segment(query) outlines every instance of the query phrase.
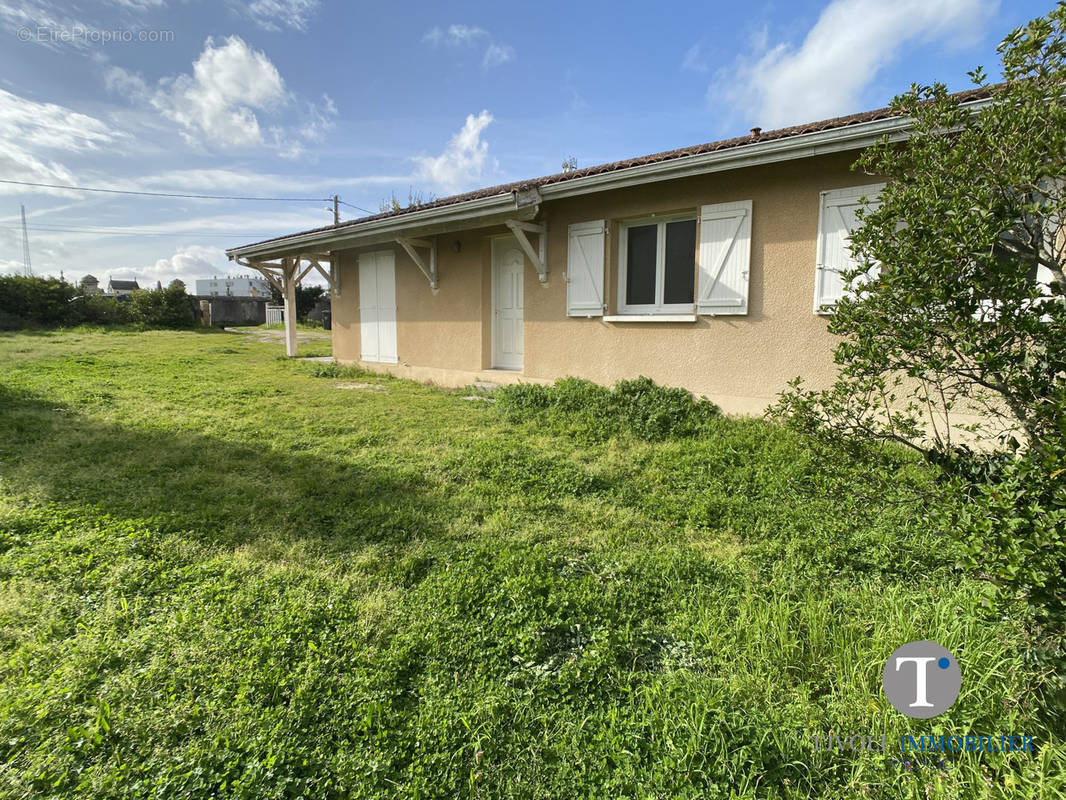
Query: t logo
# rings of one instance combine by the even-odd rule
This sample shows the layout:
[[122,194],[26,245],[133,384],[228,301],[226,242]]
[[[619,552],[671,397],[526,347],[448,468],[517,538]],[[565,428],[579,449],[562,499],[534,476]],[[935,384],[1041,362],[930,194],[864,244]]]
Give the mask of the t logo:
[[916,665],[916,677],[915,686],[916,700],[908,705],[912,708],[921,707],[933,707],[933,704],[927,701],[927,672],[926,668],[929,663],[938,659],[932,656],[922,657],[895,657],[896,671],[899,671],[905,663],[912,663]]
[[933,641],[918,641],[905,644],[893,652],[884,667],[882,679],[886,696],[895,708],[907,716],[914,718],[931,718],[947,710],[955,701],[961,689],[961,673],[957,660],[949,651]]

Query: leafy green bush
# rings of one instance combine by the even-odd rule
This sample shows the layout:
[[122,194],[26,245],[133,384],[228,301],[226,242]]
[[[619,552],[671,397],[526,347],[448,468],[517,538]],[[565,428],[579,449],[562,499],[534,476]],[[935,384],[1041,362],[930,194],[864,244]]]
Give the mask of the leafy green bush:
[[501,408],[512,421],[516,421],[526,416],[533,415],[544,411],[553,405],[554,393],[554,387],[538,384],[518,383],[503,387],[498,391],[497,396]]
[[1029,632],[1027,654],[1047,677],[1040,689],[1044,707],[1062,716],[1066,711],[1066,581],[1066,493],[1062,488],[1062,477],[1066,472],[1066,447],[1048,444],[1015,457],[1002,453],[957,459],[949,484],[962,502],[937,507],[962,551],[960,564],[991,583],[992,591],[988,597],[994,617],[1022,619]]
[[149,291],[135,292],[130,295],[129,301],[135,320],[149,327],[176,328],[190,327],[195,323],[195,317],[192,306],[183,286],[173,286]]
[[650,441],[658,441],[695,435],[703,431],[711,420],[720,415],[718,407],[706,399],[696,398],[685,389],[659,386],[646,377],[620,381],[611,389],[580,378],[567,377],[550,386],[519,384],[502,387],[497,394],[499,408],[511,422],[534,419],[596,441],[624,433]]
[[98,295],[84,295],[77,286],[56,279],[18,276],[0,276],[0,330],[69,327],[85,324],[106,325],[138,324],[152,328],[186,328],[196,323],[191,301],[182,286],[149,291],[136,292],[127,299]]
[[129,303],[121,301],[117,298],[100,295],[77,295],[70,301],[69,318],[62,325],[94,324],[99,325],[120,325],[135,322],[135,314]]
[[675,437],[695,435],[700,432],[709,421],[720,414],[718,407],[706,399],[696,398],[683,388],[658,386],[650,378],[640,377],[633,380],[618,381],[613,391],[612,404],[618,417],[625,420],[634,435],[652,441]]
[[65,323],[71,314],[70,300],[77,295],[77,289],[73,286],[55,279],[44,279],[13,275],[0,277],[0,327],[10,330],[24,328],[56,326]]
[[1066,494],[1062,489],[1062,476],[1066,471],[1066,448],[1045,446],[1039,450],[1027,452],[1016,458],[996,454],[972,461],[964,474],[957,476],[958,485],[969,502],[962,506],[956,523],[957,537],[966,545],[966,566],[987,573],[1005,601],[1022,600],[1040,624],[1055,619],[1066,623],[1066,520]]

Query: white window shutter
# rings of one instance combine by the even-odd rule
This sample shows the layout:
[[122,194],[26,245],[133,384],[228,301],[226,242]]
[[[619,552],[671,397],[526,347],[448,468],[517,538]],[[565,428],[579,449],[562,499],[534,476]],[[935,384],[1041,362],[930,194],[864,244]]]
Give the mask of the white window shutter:
[[391,363],[397,363],[397,325],[395,283],[395,254],[388,250],[361,254],[358,258],[361,360]]
[[360,321],[361,361],[376,361],[379,356],[378,333],[378,308],[377,253],[364,253],[359,256],[359,307]]
[[[863,207],[861,200],[864,196],[870,201],[866,206],[867,212],[874,210],[880,205],[876,198],[885,185],[879,184],[822,192],[821,197],[817,253],[814,308],[816,313],[825,311],[847,294],[848,289],[844,284],[842,273],[860,266],[851,254],[850,237],[858,224],[857,211]],[[867,271],[870,278],[876,277],[880,268],[876,263]]]
[[701,207],[699,242],[699,272],[697,298],[697,313],[702,314],[746,314],[748,306],[752,209],[752,201],[741,201]]
[[605,224],[603,220],[571,224],[568,230],[568,247],[566,280],[567,290],[567,315],[590,317],[603,315],[604,276]]

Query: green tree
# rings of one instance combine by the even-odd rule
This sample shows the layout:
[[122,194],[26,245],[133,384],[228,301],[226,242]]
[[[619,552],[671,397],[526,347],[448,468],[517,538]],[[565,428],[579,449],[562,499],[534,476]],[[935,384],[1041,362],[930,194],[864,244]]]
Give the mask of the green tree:
[[123,324],[131,321],[130,309],[112,297],[83,294],[79,288],[58,279],[12,275],[0,277],[0,330],[9,330],[31,328],[51,328],[84,324]]
[[[969,562],[994,578],[1006,597],[1026,599],[1038,617],[1062,619],[1066,604],[1066,500],[1061,487],[1066,468],[1066,326],[1063,221],[1066,217],[1066,4],[1061,3],[1047,15],[1011,32],[999,46],[1004,82],[988,87],[981,68],[970,74],[988,97],[977,109],[965,106],[942,85],[916,86],[893,102],[894,110],[914,121],[904,142],[883,141],[864,152],[855,167],[887,180],[878,209],[868,208],[850,242],[861,267],[843,277],[852,290],[835,308],[828,328],[841,339],[834,352],[840,375],[829,388],[812,389],[797,380],[773,409],[800,430],[854,451],[891,441],[921,453],[973,502],[954,526],[969,549]],[[980,424],[964,418],[979,414]]]
[[[308,315],[318,300],[325,292],[325,288],[321,286],[299,284],[296,288],[296,308],[298,321],[305,321]],[[276,305],[284,305],[284,298],[281,292],[271,285],[271,302]]]
[[136,292],[130,295],[129,301],[134,319],[150,327],[167,328],[180,328],[193,326],[195,319],[192,303],[183,286],[171,286],[165,288]]
[[12,275],[0,277],[0,329],[15,329],[27,327],[52,327],[68,323],[71,316],[71,301],[78,293],[77,288],[54,278],[45,278]]

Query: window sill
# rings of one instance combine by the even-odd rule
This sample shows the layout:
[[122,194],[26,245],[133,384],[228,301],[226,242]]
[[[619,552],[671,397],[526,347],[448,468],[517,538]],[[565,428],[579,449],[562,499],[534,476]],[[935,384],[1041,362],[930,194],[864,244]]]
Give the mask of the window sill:
[[603,322],[614,323],[693,323],[697,322],[698,318],[696,314],[622,314],[620,315],[607,315],[603,317]]

